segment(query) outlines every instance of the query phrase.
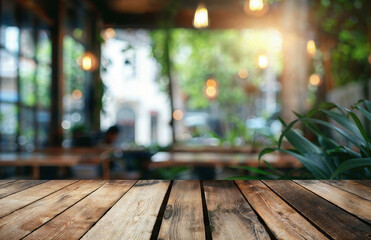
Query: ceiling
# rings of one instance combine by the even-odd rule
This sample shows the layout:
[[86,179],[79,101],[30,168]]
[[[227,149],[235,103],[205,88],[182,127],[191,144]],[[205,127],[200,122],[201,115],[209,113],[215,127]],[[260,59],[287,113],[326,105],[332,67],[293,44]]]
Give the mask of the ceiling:
[[[161,22],[165,21],[169,22],[170,16],[174,14],[173,27],[191,28],[195,10],[200,0],[90,0],[101,13],[106,26],[112,26],[118,28],[157,28],[161,27]],[[262,17],[255,17],[247,15],[243,10],[243,0],[202,0],[208,9],[209,19],[209,28],[214,29],[243,28],[248,28],[277,27],[281,23],[276,19],[280,19],[281,13],[280,3],[271,4],[268,12]]]

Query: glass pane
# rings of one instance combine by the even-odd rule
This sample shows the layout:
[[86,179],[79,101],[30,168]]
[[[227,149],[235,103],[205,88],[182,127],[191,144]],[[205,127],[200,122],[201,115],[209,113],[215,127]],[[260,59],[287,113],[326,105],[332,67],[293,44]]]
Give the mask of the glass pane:
[[77,127],[84,123],[84,109],[85,87],[85,73],[80,67],[77,60],[83,55],[84,51],[83,45],[78,42],[71,37],[67,35],[64,39],[64,67],[65,85],[63,102],[64,106],[64,114],[63,118],[64,120],[62,126],[67,133],[73,128]]
[[0,49],[0,74],[1,82],[0,97],[0,101],[16,102],[18,100],[17,85],[17,57],[3,49]]
[[32,109],[24,108],[21,111],[21,124],[20,135],[18,140],[21,150],[27,151],[30,152],[34,150],[35,148],[34,142],[35,134],[35,129],[34,112]]
[[14,1],[1,1],[1,12],[0,17],[1,15],[0,37],[0,42],[2,46],[13,52],[18,52],[19,46],[19,28],[16,26],[15,13],[14,9],[15,7]]
[[20,63],[20,80],[21,102],[27,106],[31,106],[35,105],[36,100],[35,87],[35,74],[36,64],[34,60],[22,57]]
[[14,151],[17,149],[16,138],[17,126],[18,128],[17,119],[17,108],[15,104],[10,104],[0,103],[0,127],[1,137],[0,142],[1,146],[1,150],[6,151]]
[[37,145],[40,149],[41,148],[48,146],[49,133],[50,119],[50,113],[46,111],[41,111],[37,113],[38,134]]
[[33,58],[35,55],[35,37],[34,32],[33,19],[31,15],[27,12],[23,12],[25,13],[22,16],[22,24],[20,36],[20,42],[21,54],[28,57]]
[[45,30],[40,30],[38,36],[38,43],[37,47],[36,58],[39,62],[50,63],[51,63],[51,43],[50,39],[49,32]]
[[51,68],[49,65],[39,64],[37,67],[36,79],[37,85],[37,97],[39,104],[40,107],[46,108],[50,106],[50,100],[51,94],[50,96],[51,72]]

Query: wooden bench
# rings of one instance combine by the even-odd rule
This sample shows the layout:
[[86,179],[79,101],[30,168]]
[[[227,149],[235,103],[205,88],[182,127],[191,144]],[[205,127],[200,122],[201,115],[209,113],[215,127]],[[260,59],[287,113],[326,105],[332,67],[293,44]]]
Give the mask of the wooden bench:
[[2,180],[0,184],[0,239],[120,239],[275,239],[371,239],[371,181],[256,181],[170,181],[148,180],[135,181],[69,180],[36,181],[28,180]]

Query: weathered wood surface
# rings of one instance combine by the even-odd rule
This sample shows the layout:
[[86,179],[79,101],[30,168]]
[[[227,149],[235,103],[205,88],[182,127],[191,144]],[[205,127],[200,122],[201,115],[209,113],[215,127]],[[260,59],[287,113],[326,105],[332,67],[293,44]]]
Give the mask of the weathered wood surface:
[[121,180],[111,181],[92,180],[88,181],[69,180],[37,181],[24,180],[14,181],[2,180],[0,186],[0,240],[25,239],[167,239],[320,239],[371,239],[370,208],[371,188],[368,181],[262,181],[162,181],[158,180],[134,181]]
[[175,181],[172,187],[170,195],[163,218],[158,239],[166,240],[167,239],[205,239],[205,230],[203,212],[202,204],[201,187],[199,181]]
[[65,210],[102,185],[105,182],[99,181],[80,181],[52,194],[30,205],[0,219],[0,239],[19,239],[24,237],[28,234]]
[[366,239],[370,237],[370,227],[359,219],[334,205],[322,198],[292,181],[272,181],[264,181],[267,185],[287,202],[307,218],[311,220],[317,227],[322,229],[326,234],[335,239],[350,239],[354,238],[359,239]]
[[0,199],[0,218],[33,202],[42,198],[50,194],[75,182],[77,182],[72,180],[66,180],[62,181],[52,180],[54,181],[49,181],[29,188],[11,195],[7,197]]
[[233,181],[205,181],[204,186],[205,196],[209,220],[213,239],[268,239],[268,234],[265,230],[263,225],[259,221],[254,212],[236,187]]
[[38,180],[29,181],[25,180],[19,180],[21,181],[11,182],[0,186],[0,199],[10,195],[28,188],[42,183],[46,181]]
[[296,182],[330,202],[351,213],[362,219],[370,224],[371,224],[371,201],[350,192],[328,183],[320,181],[310,180],[304,180],[298,181],[298,180],[294,182]]
[[78,239],[85,234],[96,221],[135,183],[135,181],[112,181],[107,183],[76,204],[59,215],[25,238],[26,239],[33,239],[37,240],[46,239]]
[[101,220],[91,229],[87,233],[82,239],[98,239],[102,240],[107,239],[150,239],[151,234],[153,229],[166,192],[169,186],[170,182],[154,180],[147,181],[138,181],[131,190],[111,208]]
[[265,185],[261,182],[256,180],[254,181],[236,181],[240,189],[252,206],[261,217],[272,232],[278,239],[327,239],[326,237],[290,206],[285,203],[280,197],[275,194]]

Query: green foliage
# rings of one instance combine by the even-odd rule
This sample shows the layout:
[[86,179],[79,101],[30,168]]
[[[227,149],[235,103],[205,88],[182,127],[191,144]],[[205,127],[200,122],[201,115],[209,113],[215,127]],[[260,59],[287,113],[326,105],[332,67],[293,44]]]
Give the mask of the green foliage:
[[[371,143],[369,134],[365,130],[365,124],[371,124],[371,102],[367,100],[361,100],[353,106],[351,110],[340,107],[332,103],[326,103],[311,111],[305,116],[301,116],[297,114],[298,118],[292,122],[286,125],[279,139],[277,148],[268,148],[263,150],[259,155],[259,159],[264,155],[273,151],[277,151],[289,154],[297,158],[311,174],[315,179],[371,179]],[[305,138],[292,128],[299,121],[316,136],[317,140],[314,144]],[[295,149],[282,149],[281,144],[284,137]],[[327,122],[316,117],[318,113],[332,121]],[[366,123],[362,123],[358,116],[363,116]]]
[[322,0],[311,2],[314,24],[318,28],[317,36],[320,46],[325,46],[330,49],[332,67],[331,72],[337,86],[345,85],[347,83],[355,81],[363,81],[367,80],[370,73],[368,58],[371,48],[370,43],[371,39],[368,35],[371,23],[369,13],[371,5],[369,0],[344,1],[342,0]]
[[[239,112],[241,107],[247,109],[256,97],[254,93],[246,93],[245,88],[247,84],[256,88],[263,82],[263,72],[257,68],[257,56],[270,50],[266,48],[271,47],[270,41],[273,35],[278,33],[271,31],[245,30],[207,30],[173,29],[171,30],[157,30],[151,32],[152,44],[152,53],[154,57],[161,66],[161,76],[159,80],[161,86],[166,86],[168,81],[167,76],[167,72],[169,67],[164,55],[166,34],[170,34],[170,45],[171,73],[174,79],[177,81],[184,96],[186,96],[188,108],[194,110],[205,109],[209,107],[211,102],[204,96],[203,92],[206,80],[210,77],[214,77],[218,84],[218,95],[215,101],[219,108],[227,114]],[[274,70],[278,73],[281,71],[281,62],[279,53],[273,53],[273,57],[277,63]],[[249,77],[246,79],[242,79],[237,76],[240,69],[249,70]]]

